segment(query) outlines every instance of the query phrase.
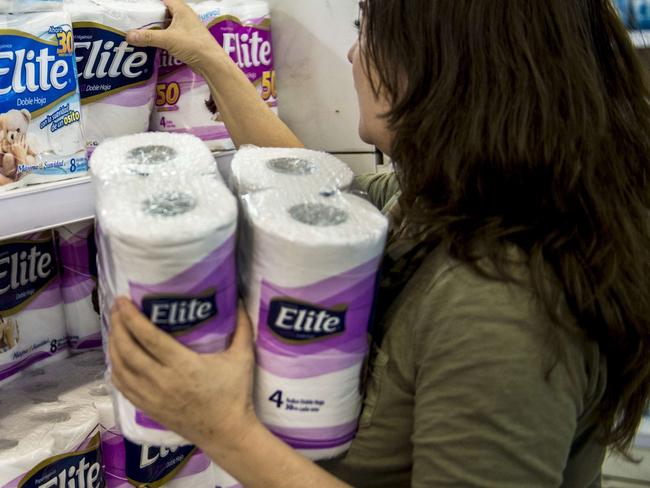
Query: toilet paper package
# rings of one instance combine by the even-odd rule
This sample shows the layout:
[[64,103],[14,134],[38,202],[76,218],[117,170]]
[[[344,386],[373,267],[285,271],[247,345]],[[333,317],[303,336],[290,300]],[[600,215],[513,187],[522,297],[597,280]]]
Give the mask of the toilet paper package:
[[62,404],[54,407],[44,407],[40,405],[29,405],[17,407],[19,398],[14,406],[0,415],[0,488],[47,487],[79,487],[83,486],[99,488],[104,486],[97,411],[89,405],[74,406]]
[[162,28],[166,17],[166,9],[163,3],[157,0],[70,0],[65,3],[65,10],[71,14],[74,31],[74,40],[82,108],[82,121],[90,153],[100,143],[107,138],[147,131],[155,96],[155,88],[159,64],[159,54],[156,48],[138,48],[127,43],[126,34],[130,29]]
[[113,184],[122,184],[128,181],[142,181],[150,176],[156,175],[172,184],[176,180],[213,175],[220,180],[215,160],[207,146],[197,137],[187,134],[171,134],[159,132],[132,135],[120,137],[99,146],[94,152],[91,159],[93,178],[96,187]]
[[347,189],[352,183],[354,174],[347,165],[335,157],[326,153],[304,149],[262,148],[251,146],[244,146],[235,155],[232,162],[231,170],[232,185],[240,195],[265,189],[298,189],[306,193],[334,192],[339,189]]
[[[237,295],[235,265],[235,234],[237,218],[237,207],[234,197],[217,178],[170,178],[160,174],[115,185],[98,186],[97,196],[99,269],[101,287],[107,288],[101,305],[109,310],[115,297],[128,296],[153,323],[196,352],[207,353],[222,351],[228,346],[236,324]],[[120,430],[132,443],[175,447],[187,443],[181,437],[167,430],[138,410],[116,390],[115,401]]]
[[0,14],[14,14],[38,12],[61,10],[62,6],[63,0],[0,0]]
[[[277,113],[277,102],[272,44],[270,9],[268,3],[261,1],[235,2],[223,2],[215,0],[193,2],[189,4],[201,18],[213,36],[256,87],[262,99]],[[163,52],[155,106],[151,126],[152,130],[172,132],[187,132],[199,136],[214,150],[225,150],[234,148],[220,112],[210,92],[210,88],[205,80],[167,52]]]
[[130,442],[122,436],[116,424],[115,413],[112,400],[109,395],[110,385],[106,384],[91,390],[102,428],[102,448],[107,488],[129,488],[133,486],[155,486],[163,488],[184,488],[188,487],[205,488],[221,487],[226,488],[233,488],[241,486],[226,473],[211,462],[207,455],[193,446],[185,446],[169,448],[140,445]]
[[61,266],[61,287],[69,344],[72,350],[80,350],[101,347],[101,337],[97,287],[96,250],[93,221],[85,221],[56,228],[58,254]]
[[85,174],[88,168],[81,126],[80,104],[70,16],[62,11],[11,15],[0,15],[0,192],[21,186],[68,178]]
[[68,352],[63,304],[53,236],[51,230],[11,240],[0,242],[0,384],[5,383],[30,366],[36,363],[60,358]]
[[254,398],[257,415],[273,433],[312,460],[332,458],[347,450],[355,434],[361,406],[360,381],[364,361],[368,351],[368,328],[372,310],[378,269],[386,240],[387,220],[365,200],[352,195],[337,193],[329,196],[307,195],[294,191],[266,190],[244,195],[243,202],[240,267],[246,306],[255,329],[257,362]]

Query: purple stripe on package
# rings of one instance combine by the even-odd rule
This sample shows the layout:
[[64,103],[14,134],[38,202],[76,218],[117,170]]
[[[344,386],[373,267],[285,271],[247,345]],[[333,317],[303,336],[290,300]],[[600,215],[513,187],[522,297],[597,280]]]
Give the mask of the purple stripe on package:
[[[263,281],[262,286],[257,347],[286,361],[274,365],[275,359],[266,362],[266,354],[262,358],[261,367],[277,375],[289,377],[309,377],[343,369],[351,362],[345,358],[352,356],[358,363],[368,352],[368,329],[374,298],[378,259],[373,260],[343,274],[311,285],[299,288],[285,288]],[[295,371],[290,360],[310,356],[309,360],[317,360],[319,355],[323,355],[317,370]]]
[[[162,283],[148,284],[130,283],[130,292],[132,300],[155,325],[172,335],[180,342],[198,353],[213,353],[225,350],[228,346],[236,326],[237,310],[237,297],[235,251],[235,236],[232,236],[220,247],[182,273]],[[136,412],[136,422],[141,426],[158,430],[167,430],[141,412]]]

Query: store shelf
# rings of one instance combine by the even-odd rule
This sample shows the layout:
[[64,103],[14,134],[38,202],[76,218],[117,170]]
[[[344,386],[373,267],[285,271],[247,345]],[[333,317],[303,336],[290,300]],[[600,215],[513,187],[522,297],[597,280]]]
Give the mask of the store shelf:
[[[0,193],[0,240],[6,239],[75,222],[86,220],[94,217],[94,197],[90,177],[87,176],[58,182],[32,186]],[[228,174],[230,163],[234,155],[234,151],[215,153],[215,158],[221,171]]]
[[88,219],[94,217],[94,200],[89,176],[83,177],[19,189],[0,194],[0,239],[5,239],[69,223]]

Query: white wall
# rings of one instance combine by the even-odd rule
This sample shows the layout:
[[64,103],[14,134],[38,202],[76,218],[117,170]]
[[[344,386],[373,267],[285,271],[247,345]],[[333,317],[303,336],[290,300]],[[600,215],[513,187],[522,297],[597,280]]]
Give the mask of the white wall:
[[358,136],[358,107],[347,52],[358,36],[353,24],[358,15],[358,0],[269,0],[271,7],[275,63],[277,75],[279,112],[281,117],[299,137],[307,147],[336,153],[350,164],[355,171],[360,173],[374,170],[374,148],[362,142]]

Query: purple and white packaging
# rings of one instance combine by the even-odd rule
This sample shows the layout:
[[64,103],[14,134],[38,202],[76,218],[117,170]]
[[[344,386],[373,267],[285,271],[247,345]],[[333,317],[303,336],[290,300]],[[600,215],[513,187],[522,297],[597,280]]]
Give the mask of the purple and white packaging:
[[274,434],[312,460],[333,458],[347,450],[356,432],[361,406],[361,378],[363,365],[368,352],[368,328],[374,302],[377,274],[384,248],[387,230],[387,219],[365,200],[352,195],[337,193],[327,196],[300,193],[298,189],[256,191],[242,197],[243,209],[240,255],[240,281],[244,289],[246,306],[256,331],[257,364],[254,396],[257,415]]
[[0,242],[0,384],[8,381],[21,371],[38,362],[55,360],[68,354],[68,345],[62,298],[60,288],[60,279],[52,230],[11,240]]
[[82,111],[82,123],[90,153],[100,143],[108,138],[147,131],[154,102],[159,63],[159,51],[154,48],[139,48],[128,44],[125,38],[128,31],[134,29],[163,27],[166,17],[166,9],[163,3],[157,0],[67,0],[63,6],[72,18]]
[[[227,2],[208,0],[193,2],[189,4],[201,18],[217,41],[257,88],[262,99],[277,113],[277,101],[272,43],[270,9],[268,3],[263,1]],[[235,148],[217,106],[211,96],[209,87],[205,79],[195,73],[187,66],[164,51],[161,55],[161,65],[155,103],[150,129],[158,131],[190,133],[202,138],[212,150],[229,150]]]
[[59,227],[54,231],[57,237],[58,253],[61,266],[61,291],[63,296],[66,325],[71,350],[81,350],[98,348],[102,346],[97,290],[96,250],[93,221],[87,221]]
[[[110,310],[115,297],[128,296],[154,324],[172,335],[183,344],[200,353],[212,353],[222,351],[228,346],[236,325],[237,305],[235,250],[237,207],[235,199],[222,182],[215,178],[190,178],[163,173],[142,178],[97,185],[97,200],[99,271],[104,311]],[[165,429],[136,408],[116,390],[115,402],[120,430],[132,443],[172,447],[189,444],[178,435]],[[117,139],[108,143],[120,145]]]

